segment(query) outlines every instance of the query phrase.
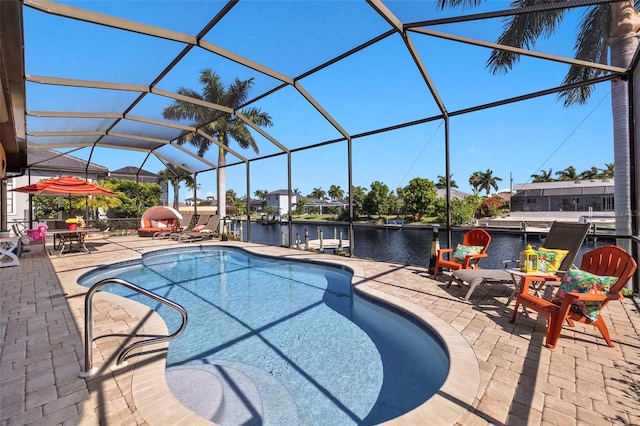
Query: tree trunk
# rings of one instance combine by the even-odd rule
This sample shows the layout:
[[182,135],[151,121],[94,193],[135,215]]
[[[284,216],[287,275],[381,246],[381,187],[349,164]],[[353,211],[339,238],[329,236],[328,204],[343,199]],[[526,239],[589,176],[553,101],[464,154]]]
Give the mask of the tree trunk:
[[218,214],[222,217],[226,216],[226,168],[224,167],[226,164],[226,152],[223,148],[219,148],[219,153],[217,175],[218,183],[217,188],[218,186],[218,201],[217,199],[218,207]]
[[178,210],[179,206],[179,179],[175,179],[172,181],[174,192],[173,208],[177,210]]
[[[614,188],[615,210],[616,233],[620,235],[631,235],[630,170],[631,163],[630,154],[630,122],[628,90],[628,85],[626,81],[616,80],[612,82],[612,104],[614,140],[615,183]],[[611,65],[628,68],[638,45],[636,33],[640,27],[640,18],[630,2],[621,2],[611,4],[612,19],[611,36]]]

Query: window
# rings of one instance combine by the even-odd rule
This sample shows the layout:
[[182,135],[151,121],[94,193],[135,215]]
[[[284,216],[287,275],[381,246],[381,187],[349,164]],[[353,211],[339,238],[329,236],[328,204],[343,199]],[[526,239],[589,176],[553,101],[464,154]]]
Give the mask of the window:
[[605,211],[614,211],[615,209],[614,202],[614,198],[611,194],[607,196],[603,196],[602,199],[602,210]]
[[9,179],[8,178],[6,187],[7,191],[6,195],[7,203],[7,214],[14,214],[15,212],[14,199],[14,194],[12,190],[14,186],[13,183],[13,179]]

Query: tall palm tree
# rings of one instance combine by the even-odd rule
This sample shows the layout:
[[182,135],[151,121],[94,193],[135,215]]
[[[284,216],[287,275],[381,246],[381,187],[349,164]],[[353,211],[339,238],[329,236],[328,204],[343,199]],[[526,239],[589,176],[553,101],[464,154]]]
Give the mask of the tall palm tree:
[[344,196],[344,190],[342,190],[340,186],[332,185],[331,185],[327,193],[329,197],[333,200],[338,199],[342,199]]
[[544,170],[540,170],[540,173],[536,174],[536,173],[532,174],[531,177],[532,178],[534,183],[545,182],[551,182],[555,180],[552,176],[552,171],[551,167],[548,171]]
[[[633,0],[625,0],[608,4],[595,5],[587,8],[580,25],[574,46],[577,59],[598,63],[605,63],[609,57],[611,65],[625,68],[629,67],[638,45],[638,39],[634,36],[640,28],[640,13],[635,9]],[[630,212],[630,172],[631,158],[629,150],[629,136],[630,121],[626,79],[613,80],[611,93],[614,136],[614,163],[619,172],[615,181],[614,192],[616,211]],[[534,46],[537,40],[551,35],[565,16],[565,10],[557,9],[517,14],[506,19],[503,32],[499,38],[497,43],[522,48]],[[519,59],[520,54],[499,50],[493,50],[488,61],[488,67],[493,73],[508,72]],[[586,103],[592,92],[592,86],[580,86],[560,93],[558,98],[563,99],[565,106]],[[563,83],[568,84],[584,82],[599,75],[599,70],[575,65],[571,65]],[[472,7],[481,4],[483,0],[438,0],[437,4],[439,8],[454,7]],[[616,231],[622,234],[631,234],[631,218],[629,214],[616,214]],[[548,4],[549,0],[514,0],[512,4],[514,8],[531,7]]]
[[[259,149],[247,125],[235,115],[225,113],[203,106],[180,100],[176,100],[162,111],[164,119],[187,119],[192,121],[192,125],[198,127],[222,145],[228,147],[231,139],[235,140],[243,149],[252,148],[257,155]],[[203,85],[201,93],[191,89],[181,87],[177,90],[178,94],[232,108],[235,112],[247,99],[254,83],[253,78],[246,80],[235,79],[233,83],[225,88],[218,74],[208,68],[201,71],[199,82]],[[226,211],[226,149],[218,147],[217,191],[218,207],[219,214],[224,215]],[[270,116],[258,108],[248,107],[238,111],[254,124],[263,127],[268,127],[273,124]],[[188,142],[198,148],[198,155],[203,156],[213,143],[208,139],[198,134],[193,133],[183,137],[177,142],[182,143]]]
[[309,195],[309,197],[320,199],[324,199],[326,196],[326,191],[322,190],[321,186],[317,188],[313,188],[312,192]]
[[560,171],[556,172],[559,181],[574,181],[579,180],[579,177],[574,167],[570,166],[565,169]]
[[182,179],[185,185],[185,188],[190,189],[193,195],[194,203],[198,203],[197,191],[200,189],[201,185],[197,183],[195,177],[191,175],[184,175]]
[[167,168],[163,170],[158,173],[160,181],[165,182],[171,183],[173,190],[173,208],[178,210],[179,206],[179,196],[180,182],[185,181],[189,179],[193,182],[193,177],[184,170],[180,168],[176,167],[171,164],[167,164]]
[[498,190],[498,186],[497,182],[502,180],[501,178],[493,176],[493,171],[487,168],[486,172],[479,172],[479,183],[478,190],[482,191],[482,190],[486,191],[486,195],[489,195],[492,187],[496,191]]
[[[446,179],[443,175],[438,175],[438,181],[435,185],[436,189],[446,189]],[[453,174],[451,174],[450,177],[450,187],[453,188],[458,188],[458,186],[456,182],[452,178]]]
[[475,195],[479,192],[479,189],[482,184],[482,172],[476,171],[477,172],[473,172],[469,179],[469,183],[472,187]]

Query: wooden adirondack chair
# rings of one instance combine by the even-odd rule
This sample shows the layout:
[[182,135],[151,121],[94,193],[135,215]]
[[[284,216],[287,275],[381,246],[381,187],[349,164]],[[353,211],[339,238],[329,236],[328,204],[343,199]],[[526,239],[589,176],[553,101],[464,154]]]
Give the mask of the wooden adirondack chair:
[[[437,256],[434,268],[434,279],[436,279],[439,272],[440,268],[446,268],[451,270],[468,269],[474,269],[481,258],[487,257],[486,251],[491,241],[491,237],[487,232],[482,229],[477,228],[469,231],[464,235],[461,245],[465,247],[460,251],[453,248],[438,249]],[[468,247],[480,247],[477,253],[464,253]],[[456,259],[458,253],[464,255],[463,258]]]
[[[597,293],[565,292],[560,302],[556,296],[551,302],[530,293],[530,284],[540,279],[534,276],[523,276],[512,317],[510,322],[515,322],[518,315],[518,308],[520,304],[537,312],[545,317],[547,321],[547,333],[545,345],[550,349],[554,349],[556,345],[565,321],[572,327],[578,322],[595,326],[600,332],[609,346],[613,347],[607,326],[599,313],[595,319],[586,315],[584,311],[576,308],[576,302],[581,301],[589,303],[600,302],[599,312],[612,300],[620,300],[624,297],[619,293],[637,269],[637,263],[628,252],[616,246],[603,246],[583,254],[580,270],[601,277],[617,277],[611,284],[609,291],[605,293]],[[563,282],[568,281],[571,270],[563,276]]]

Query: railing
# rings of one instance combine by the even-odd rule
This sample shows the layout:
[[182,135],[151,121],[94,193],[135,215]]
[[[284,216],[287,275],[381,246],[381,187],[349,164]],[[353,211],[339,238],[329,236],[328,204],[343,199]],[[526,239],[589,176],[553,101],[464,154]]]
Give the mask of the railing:
[[[85,370],[80,373],[80,377],[89,377],[97,373],[98,368],[92,366],[92,347],[94,339],[93,336],[92,323],[93,309],[92,300],[95,293],[102,287],[109,284],[117,284],[126,287],[178,311],[182,318],[181,326],[172,334],[165,336],[155,336],[151,338],[135,342],[121,349],[116,358],[116,363],[111,369],[119,369],[124,367],[128,364],[124,360],[127,354],[132,350],[136,348],[151,344],[166,342],[171,340],[180,335],[186,327],[187,323],[187,313],[183,307],[160,296],[124,280],[115,278],[108,278],[100,281],[92,286],[87,293],[85,297],[85,337],[84,341],[85,351]],[[138,335],[132,334],[133,338]],[[102,336],[113,336],[114,334]]]

